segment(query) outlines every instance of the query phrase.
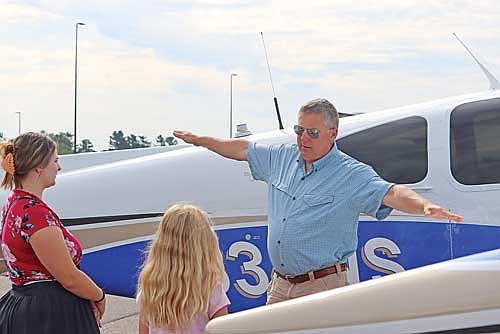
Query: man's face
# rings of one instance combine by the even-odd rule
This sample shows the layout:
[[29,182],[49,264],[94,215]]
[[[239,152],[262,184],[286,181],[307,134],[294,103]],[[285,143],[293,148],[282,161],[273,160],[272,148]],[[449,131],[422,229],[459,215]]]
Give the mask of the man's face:
[[[303,158],[308,164],[310,164],[320,159],[328,153],[332,146],[337,135],[337,128],[330,129],[326,126],[324,114],[320,113],[299,113],[298,122],[298,126],[304,129],[304,131],[301,135],[297,135],[297,144]],[[317,138],[312,138],[306,129],[316,129],[320,132]]]

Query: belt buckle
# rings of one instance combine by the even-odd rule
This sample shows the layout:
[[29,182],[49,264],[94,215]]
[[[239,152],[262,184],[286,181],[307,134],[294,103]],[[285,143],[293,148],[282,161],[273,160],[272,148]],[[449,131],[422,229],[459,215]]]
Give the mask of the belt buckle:
[[284,275],[284,278],[289,281],[296,277],[297,276],[288,275]]

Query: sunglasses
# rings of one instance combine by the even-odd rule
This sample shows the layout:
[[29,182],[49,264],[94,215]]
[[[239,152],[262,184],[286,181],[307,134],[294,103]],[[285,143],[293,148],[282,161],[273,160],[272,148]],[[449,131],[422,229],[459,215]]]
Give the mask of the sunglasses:
[[300,136],[306,131],[309,136],[313,139],[317,139],[319,137],[320,131],[319,129],[313,128],[305,128],[298,125],[294,125],[294,132],[299,136]]

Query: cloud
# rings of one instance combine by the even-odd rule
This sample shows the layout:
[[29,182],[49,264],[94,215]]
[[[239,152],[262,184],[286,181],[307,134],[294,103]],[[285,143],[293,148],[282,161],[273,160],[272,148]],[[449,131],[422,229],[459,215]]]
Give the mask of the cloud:
[[247,122],[253,132],[276,128],[275,112],[260,32],[264,32],[275,88],[285,125],[293,124],[298,106],[307,99],[322,96],[335,100],[344,111],[374,110],[482,89],[488,86],[473,61],[451,35],[456,32],[491,70],[500,75],[498,55],[500,48],[495,42],[499,34],[500,8],[495,1],[464,1],[422,3],[417,1],[363,1],[362,5],[349,1],[262,1],[215,0],[169,1],[96,1],[42,0],[35,3],[14,2],[0,5],[0,95],[4,112],[0,114],[0,130],[11,136],[17,132],[17,121],[14,111],[22,110],[24,129],[73,132],[74,23],[82,21],[88,24],[79,30],[78,122],[80,138],[87,137],[105,148],[108,136],[116,129],[152,137],[175,128],[185,128],[213,135],[228,135],[229,73],[239,73],[233,83],[233,107],[235,122]]
[[61,16],[52,13],[48,11],[42,10],[34,6],[27,4],[9,3],[0,4],[0,21],[4,24],[27,24],[40,23],[46,20],[54,20],[61,19]]

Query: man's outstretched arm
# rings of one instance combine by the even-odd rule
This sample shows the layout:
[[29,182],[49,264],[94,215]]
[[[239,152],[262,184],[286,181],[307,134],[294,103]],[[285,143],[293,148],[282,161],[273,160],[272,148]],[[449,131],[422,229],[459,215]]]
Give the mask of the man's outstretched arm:
[[225,139],[212,137],[200,136],[195,135],[187,131],[183,131],[175,130],[173,133],[175,137],[182,139],[185,142],[196,146],[200,146],[204,147],[221,155],[228,158],[236,160],[247,160],[247,148],[249,143],[247,140],[237,139]]
[[414,191],[403,185],[393,185],[383,199],[383,204],[403,212],[414,214],[420,214],[442,220],[448,219],[457,222],[462,222],[464,221],[463,217],[453,213],[427,200],[419,195]]

